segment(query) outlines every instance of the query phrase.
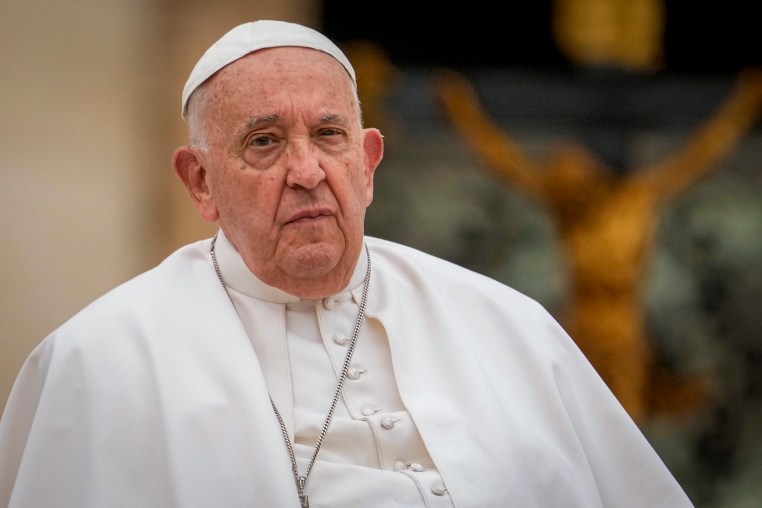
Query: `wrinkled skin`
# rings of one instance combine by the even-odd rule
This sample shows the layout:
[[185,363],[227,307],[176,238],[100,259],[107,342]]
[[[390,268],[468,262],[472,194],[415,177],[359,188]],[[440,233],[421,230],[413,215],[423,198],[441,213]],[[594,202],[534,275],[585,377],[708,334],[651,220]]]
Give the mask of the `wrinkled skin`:
[[256,51],[225,67],[204,84],[207,94],[199,116],[206,147],[191,145],[178,148],[172,158],[175,171],[189,190],[199,213],[207,221],[217,221],[250,270],[265,283],[304,298],[322,298],[344,289],[349,282],[363,247],[365,213],[373,198],[373,175],[383,155],[383,140],[378,130],[362,127],[359,109],[350,78],[340,63],[325,53],[307,48],[282,47]]

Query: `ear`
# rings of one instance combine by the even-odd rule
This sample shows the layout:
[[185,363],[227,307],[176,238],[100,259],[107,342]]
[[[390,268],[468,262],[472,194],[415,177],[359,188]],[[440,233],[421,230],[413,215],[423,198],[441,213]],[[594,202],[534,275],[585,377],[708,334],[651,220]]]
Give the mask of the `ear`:
[[173,168],[175,172],[189,191],[194,204],[202,218],[210,222],[215,222],[220,217],[208,185],[207,178],[207,173],[195,150],[189,146],[182,146],[175,150],[172,159]]
[[363,130],[363,138],[364,160],[366,183],[366,206],[370,205],[373,199],[373,180],[375,171],[383,157],[384,148],[383,137],[378,129],[372,128],[367,128]]

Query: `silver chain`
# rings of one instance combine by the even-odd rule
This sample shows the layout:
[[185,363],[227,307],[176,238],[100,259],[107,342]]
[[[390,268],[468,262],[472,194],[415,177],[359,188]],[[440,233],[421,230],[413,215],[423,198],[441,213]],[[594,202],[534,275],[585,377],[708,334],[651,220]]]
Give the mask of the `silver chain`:
[[[357,318],[355,322],[353,333],[345,358],[340,376],[332,401],[304,475],[300,475],[294,451],[283,419],[271,395],[268,394],[274,412],[278,420],[290,458],[292,470],[302,508],[307,508],[309,505],[308,496],[304,494],[306,483],[326,435],[340,397],[350,366],[351,360],[364,317],[371,272],[371,260],[369,250],[366,243],[365,248],[367,260],[367,267],[364,279],[363,289]],[[223,278],[216,258],[215,249],[218,234],[215,234],[211,242],[210,253],[215,272],[237,314],[237,309]]]

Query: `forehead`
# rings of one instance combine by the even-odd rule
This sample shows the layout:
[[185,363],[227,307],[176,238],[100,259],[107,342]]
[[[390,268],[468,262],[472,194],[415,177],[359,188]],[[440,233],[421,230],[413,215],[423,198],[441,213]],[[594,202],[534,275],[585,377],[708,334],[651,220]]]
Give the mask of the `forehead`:
[[289,64],[295,64],[297,69],[303,71],[331,69],[344,76],[351,82],[351,78],[344,67],[333,57],[325,52],[310,48],[286,46],[262,49],[248,54],[222,68],[216,75],[222,75],[247,71],[250,72],[258,70],[265,73],[288,69]]
[[354,90],[351,78],[344,67],[330,55],[318,50],[298,47],[280,47],[265,49],[251,53],[223,68],[208,81],[209,100],[219,107],[225,106],[238,108],[248,106],[272,107],[286,103],[295,106],[312,101],[330,107],[345,106],[354,102]]

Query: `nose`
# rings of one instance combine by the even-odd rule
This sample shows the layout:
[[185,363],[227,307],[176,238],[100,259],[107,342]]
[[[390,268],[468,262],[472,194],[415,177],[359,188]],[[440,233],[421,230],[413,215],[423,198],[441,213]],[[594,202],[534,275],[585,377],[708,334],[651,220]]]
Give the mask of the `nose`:
[[320,182],[325,179],[325,173],[321,165],[315,149],[307,142],[292,142],[289,147],[287,153],[287,184],[289,187],[296,188],[312,189],[318,186]]

